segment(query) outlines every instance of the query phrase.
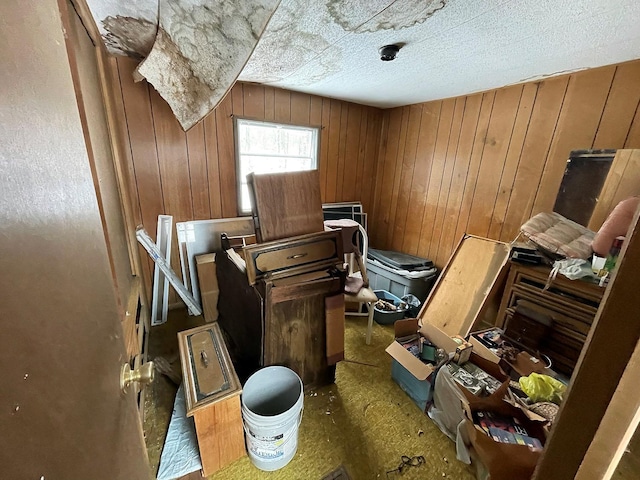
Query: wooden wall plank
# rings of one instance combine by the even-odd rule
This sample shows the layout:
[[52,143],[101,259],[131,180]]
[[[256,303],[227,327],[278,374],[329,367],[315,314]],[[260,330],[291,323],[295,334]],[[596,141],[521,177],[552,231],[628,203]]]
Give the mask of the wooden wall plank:
[[447,216],[447,206],[450,196],[451,186],[454,168],[456,163],[457,152],[465,111],[466,97],[456,98],[454,112],[445,160],[445,166],[438,201],[438,206],[434,223],[434,241],[430,257],[436,264],[445,264],[449,256],[450,252],[448,248],[441,247],[440,242],[442,239],[445,219]]
[[400,193],[400,184],[402,177],[404,151],[405,151],[410,111],[410,107],[402,107],[402,120],[400,134],[398,141],[398,147],[395,160],[395,170],[393,174],[392,185],[393,183],[391,198],[391,202],[389,208],[389,222],[385,232],[385,245],[391,245],[395,229],[395,223],[397,212],[397,206]]
[[412,254],[417,254],[426,200],[426,194],[430,178],[433,156],[439,121],[442,102],[431,102],[422,106],[422,113],[420,121],[420,130],[417,142],[415,164],[409,195],[408,209],[402,248],[400,250]]
[[[618,150],[610,169],[589,222],[588,228],[594,231],[598,230],[617,203],[624,198],[619,198],[617,193],[620,185],[625,180],[625,176],[632,154],[633,150]],[[637,175],[631,176],[635,182]]]
[[627,137],[624,144],[624,148],[630,149],[633,148],[640,148],[640,103],[639,103],[631,126]]
[[455,99],[448,99],[443,101],[441,109],[432,162],[432,166],[427,190],[426,201],[423,215],[421,233],[418,248],[418,255],[428,258],[434,253],[433,250],[434,239],[439,237],[440,231],[434,233],[434,225],[438,207],[438,202],[444,171],[447,147],[452,124],[455,106]]
[[291,92],[285,90],[279,89],[275,89],[275,97],[274,99],[275,103],[274,118],[275,122],[286,123],[291,123]]
[[265,87],[264,92],[265,97],[264,104],[264,121],[275,121],[275,93],[276,89],[269,87]]
[[153,116],[160,177],[163,193],[165,214],[174,215],[174,221],[182,221],[182,218],[190,218],[193,214],[192,204],[189,188],[189,169],[188,171],[186,136],[184,132],[173,115],[169,106],[155,90],[151,88],[150,93]]
[[343,188],[346,157],[347,142],[348,124],[348,120],[350,105],[342,105],[340,120],[339,145],[338,152],[338,161],[335,197],[336,201],[343,201]]
[[506,216],[506,212],[510,199],[513,186],[520,161],[524,143],[531,117],[533,104],[534,104],[537,92],[537,84],[530,83],[524,86],[520,100],[509,145],[497,194],[493,214],[490,223],[488,234],[488,238],[499,239],[509,242],[515,239],[510,234],[504,233],[506,238],[502,238],[502,232]]
[[380,186],[376,188],[376,202],[374,210],[375,223],[374,236],[370,241],[371,246],[377,248],[385,248],[386,237],[390,215],[390,209],[393,186],[393,179],[395,172],[395,165],[398,148],[398,140],[401,131],[402,115],[402,108],[398,108],[390,111],[388,119],[388,133],[386,133],[386,143],[382,160],[383,164],[379,164],[377,183]]
[[220,188],[220,172],[218,160],[218,153],[217,130],[216,114],[212,113],[203,119],[203,123],[205,132],[205,143],[207,162],[207,178],[209,194],[210,208],[210,218],[222,218],[222,202]]
[[324,203],[329,202],[327,195],[327,174],[329,166],[329,157],[328,153],[329,149],[329,137],[331,117],[331,102],[327,99],[323,99],[322,104],[322,127],[320,133],[320,142],[319,163],[320,177],[322,200]]
[[552,211],[569,155],[572,150],[588,148],[593,142],[611,85],[616,66],[612,66],[589,71],[579,72],[570,77],[569,84],[556,129],[534,204],[532,214],[536,214],[543,211]]
[[367,131],[369,124],[369,107],[361,107],[361,115],[359,137],[359,141],[357,151],[357,158],[355,170],[355,182],[352,187],[352,198],[363,202],[364,191],[363,180],[365,173],[366,149],[369,139],[367,136]]
[[617,66],[611,87],[592,148],[597,149],[607,149],[614,145],[623,146],[628,135],[621,126],[630,126],[640,102],[640,90],[638,86],[640,79],[640,62],[633,62]]
[[[161,186],[152,111],[147,82],[133,83],[133,74],[136,64],[134,60],[121,58],[117,62],[119,73],[125,116],[124,122],[128,131],[128,136],[131,149],[131,157],[132,167],[136,184],[136,193],[132,195],[138,198],[142,223],[150,234],[155,236],[157,216],[164,213],[163,191]],[[143,266],[143,274],[145,285],[150,288],[152,281],[153,262],[141,245],[139,250]]]
[[535,198],[558,119],[568,84],[568,76],[542,82],[538,84],[537,94],[529,126],[523,147],[522,158],[517,171],[503,226],[502,233],[503,238],[515,238],[521,225],[530,218]]
[[105,72],[109,77],[109,84],[111,88],[114,112],[114,126],[117,130],[118,143],[121,145],[121,167],[123,168],[124,186],[128,191],[131,196],[130,201],[131,205],[133,220],[136,225],[142,224],[142,218],[137,188],[136,187],[131,148],[127,126],[126,117],[118,63],[124,57],[107,57],[105,63]]
[[407,215],[409,207],[409,199],[411,192],[411,186],[415,174],[416,156],[419,136],[421,128],[422,110],[422,105],[413,105],[408,108],[408,121],[404,152],[403,157],[398,161],[401,165],[401,176],[398,191],[396,196],[398,200],[395,210],[395,214],[396,220],[390,243],[393,250],[401,251],[407,224]]
[[297,125],[309,125],[310,121],[310,104],[311,98],[309,95],[296,92],[291,92],[290,115],[290,122]]
[[380,223],[381,199],[384,182],[383,184],[384,160],[385,160],[389,137],[390,118],[392,110],[385,110],[382,115],[380,135],[380,143],[377,152],[376,173],[372,201],[372,208],[370,209],[369,244],[373,246],[380,245],[378,238],[380,230]]
[[[155,90],[151,89],[150,94],[158,160],[164,203],[164,214],[172,215],[175,223],[180,222],[194,218],[190,183],[186,135],[173,115],[169,106]],[[180,270],[178,244],[175,234],[172,238],[171,258],[170,263],[175,272]],[[169,304],[175,303],[177,297],[174,290],[170,289]],[[153,239],[155,238],[156,227],[147,230]]]
[[344,171],[342,183],[342,190],[339,198],[343,201],[354,201],[359,200],[360,192],[356,190],[356,183],[362,119],[362,107],[355,104],[349,104],[348,109],[348,114],[347,127],[345,130],[345,135],[349,140],[346,144],[344,160],[341,162],[344,166]]
[[478,121],[472,147],[470,160],[464,187],[462,192],[462,196],[460,209],[454,237],[454,241],[460,240],[467,231],[467,227],[472,206],[485,144],[487,133],[495,99],[495,91],[483,93]]
[[211,213],[209,193],[209,182],[205,136],[205,127],[203,121],[194,126],[186,133],[187,145],[187,159],[189,171],[189,178],[190,184],[183,187],[190,191],[191,195],[193,210],[193,216],[196,220],[207,219],[211,219]]
[[523,89],[522,85],[501,89],[497,91],[487,133],[478,177],[467,229],[467,233],[483,237],[487,236],[493,213],[500,180],[502,175],[518,108]]
[[233,113],[235,116],[242,117],[244,116],[244,84],[240,83],[236,83],[228,94],[231,98]]
[[217,132],[218,150],[218,162],[220,182],[220,191],[222,211],[223,218],[236,217],[238,214],[238,203],[236,187],[236,167],[232,96],[228,94],[215,110]]
[[470,161],[482,103],[482,94],[466,96],[466,103],[455,157],[452,178],[449,189],[439,246],[439,256],[444,259],[444,263],[460,240],[461,235],[456,236],[457,223],[460,213],[461,205],[469,171]]
[[339,160],[340,134],[341,127],[342,105],[340,101],[336,100],[330,100],[330,118],[328,130],[328,140],[329,144],[327,150],[327,163],[325,190],[326,194],[324,198],[324,202],[335,202],[337,199],[338,167]]
[[364,153],[364,162],[362,174],[363,175],[362,196],[361,198],[364,211],[368,213],[369,217],[368,222],[370,226],[373,222],[373,199],[375,193],[379,152],[382,141],[382,115],[380,115],[378,109],[371,107],[367,107],[367,129]]
[[322,97],[315,96],[311,96],[310,102],[309,125],[316,127],[321,127],[322,123],[322,119],[323,101]]
[[253,84],[243,84],[244,102],[244,115],[248,118],[263,119],[266,117],[265,112],[265,87]]

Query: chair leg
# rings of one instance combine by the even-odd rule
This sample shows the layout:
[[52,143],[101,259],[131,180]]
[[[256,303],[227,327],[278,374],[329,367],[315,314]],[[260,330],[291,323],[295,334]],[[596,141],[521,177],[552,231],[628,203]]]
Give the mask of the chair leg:
[[371,339],[372,333],[373,323],[374,317],[373,319],[374,313],[373,302],[367,302],[368,312],[368,323],[366,335],[366,344],[369,345],[371,344]]

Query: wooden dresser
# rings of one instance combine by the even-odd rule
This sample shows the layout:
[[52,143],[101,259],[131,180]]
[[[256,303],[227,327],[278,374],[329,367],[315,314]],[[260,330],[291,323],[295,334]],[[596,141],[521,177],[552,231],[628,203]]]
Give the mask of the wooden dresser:
[[335,268],[342,262],[343,256],[339,233],[333,230],[244,247],[246,272],[241,270],[225,251],[217,255],[217,270],[219,290],[219,322],[227,337],[233,359],[241,379],[245,379],[261,366],[284,365],[295,371],[306,385],[320,385],[333,383],[335,379],[335,366],[329,363],[327,349],[328,331],[325,303],[328,298],[343,297],[344,273]]
[[550,333],[540,346],[540,353],[549,356],[553,363],[553,369],[566,374],[571,374],[577,361],[597,311],[605,289],[594,284],[579,280],[570,280],[559,274],[546,290],[544,290],[551,268],[539,266],[527,266],[511,262],[509,273],[498,315],[496,325],[503,328],[512,317],[518,304],[552,318]]

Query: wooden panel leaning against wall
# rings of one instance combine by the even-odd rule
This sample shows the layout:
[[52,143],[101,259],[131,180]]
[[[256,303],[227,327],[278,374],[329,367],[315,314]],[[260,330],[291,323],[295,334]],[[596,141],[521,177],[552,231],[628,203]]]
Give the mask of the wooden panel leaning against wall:
[[460,97],[385,110],[383,114],[382,139],[378,160],[376,186],[370,225],[370,244],[376,248],[398,250],[430,258],[441,268],[465,232],[504,241],[513,241],[524,222],[534,214],[552,209],[570,151],[575,149],[640,148],[640,61],[634,61]]
[[[319,161],[323,202],[349,201],[360,200],[367,212],[371,212],[382,118],[382,110],[352,103],[252,84],[237,83],[217,109],[187,133],[183,132],[166,103],[146,82],[133,83],[132,75],[137,63],[131,59],[119,57],[111,63],[114,95],[121,122],[121,131],[127,147],[127,160],[133,179],[131,193],[136,219],[154,238],[158,214],[174,215],[174,221],[237,217],[236,165],[233,116],[296,125],[321,126]],[[145,251],[140,252],[146,260],[143,270],[146,285],[151,286],[152,263]],[[171,263],[174,270],[179,271],[178,249],[174,234]],[[170,303],[178,299],[172,290]]]

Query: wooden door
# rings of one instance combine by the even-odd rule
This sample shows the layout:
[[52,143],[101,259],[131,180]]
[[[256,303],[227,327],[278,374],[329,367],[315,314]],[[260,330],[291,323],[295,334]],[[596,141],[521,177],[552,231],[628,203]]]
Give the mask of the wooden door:
[[0,144],[0,297],[0,380],[0,462],[3,479],[56,479],[133,480],[151,478],[134,392],[121,393],[119,383],[120,367],[128,360],[123,341],[119,301],[106,232],[76,98],[59,6],[55,0],[43,0],[28,2],[1,2],[0,68],[0,130],[4,139]]

